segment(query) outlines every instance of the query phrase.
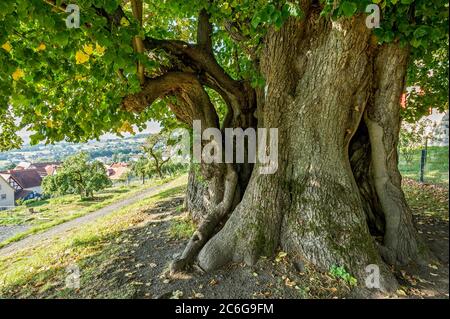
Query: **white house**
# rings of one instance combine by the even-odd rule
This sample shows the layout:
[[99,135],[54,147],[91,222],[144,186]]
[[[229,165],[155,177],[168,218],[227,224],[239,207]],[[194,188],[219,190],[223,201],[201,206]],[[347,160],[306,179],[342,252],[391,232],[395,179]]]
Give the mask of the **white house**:
[[16,205],[15,204],[15,191],[11,185],[0,175],[0,210],[3,210],[11,208]]
[[39,197],[42,192],[41,183],[42,183],[42,179],[37,169],[26,169],[24,170],[12,170],[1,172],[0,171],[0,175],[4,181],[5,180],[14,191],[14,201],[20,200],[26,200],[34,198]]

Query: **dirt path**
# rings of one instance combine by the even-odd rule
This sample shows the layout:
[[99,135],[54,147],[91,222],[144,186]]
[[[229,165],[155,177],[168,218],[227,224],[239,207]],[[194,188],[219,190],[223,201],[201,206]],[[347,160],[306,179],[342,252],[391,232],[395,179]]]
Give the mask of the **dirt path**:
[[25,231],[31,227],[28,225],[13,225],[11,226],[0,226],[0,242],[1,242],[9,238],[14,236],[14,235]]
[[0,250],[0,256],[8,256],[21,250],[39,245],[44,241],[48,241],[73,229],[95,221],[99,218],[114,212],[122,208],[133,204],[143,199],[154,195],[160,192],[171,188],[185,176],[182,176],[168,183],[148,188],[130,198],[125,199],[114,203],[96,211],[81,217],[56,226],[44,232],[29,236],[17,242],[11,243]]

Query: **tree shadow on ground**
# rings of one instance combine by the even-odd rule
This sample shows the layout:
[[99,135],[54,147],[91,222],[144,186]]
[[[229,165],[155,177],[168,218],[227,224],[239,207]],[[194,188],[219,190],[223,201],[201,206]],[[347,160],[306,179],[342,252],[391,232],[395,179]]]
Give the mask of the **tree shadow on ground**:
[[[72,249],[97,247],[88,257],[77,260],[76,264],[80,268],[81,280],[80,289],[65,288],[66,268],[62,267],[44,270],[32,277],[19,288],[21,298],[27,293],[34,298],[159,298],[321,298],[352,297],[351,292],[344,284],[324,274],[320,274],[311,269],[301,272],[295,268],[288,258],[263,258],[254,266],[245,266],[241,264],[232,264],[220,270],[205,274],[194,268],[191,271],[170,276],[168,272],[169,264],[174,257],[182,252],[188,239],[174,239],[169,236],[170,224],[186,215],[179,209],[184,197],[177,196],[167,199],[162,199],[149,209],[140,210],[140,222],[132,225],[126,230],[112,233],[105,237],[99,234],[87,240],[73,240]],[[432,216],[414,214],[420,230],[429,236],[427,242],[435,254],[440,258],[441,264],[438,269],[423,267],[398,271],[396,274],[402,289],[406,290],[409,298],[448,298],[448,221],[437,222]],[[167,193],[159,197],[174,195]],[[446,264],[447,272],[443,269]]]

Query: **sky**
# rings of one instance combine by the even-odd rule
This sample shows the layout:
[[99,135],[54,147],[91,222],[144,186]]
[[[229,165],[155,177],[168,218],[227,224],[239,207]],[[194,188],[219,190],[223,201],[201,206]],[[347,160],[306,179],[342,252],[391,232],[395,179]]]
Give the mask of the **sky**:
[[[148,121],[150,122],[147,122],[147,128],[144,130],[140,132],[138,131],[137,127],[133,127],[136,133],[143,134],[157,133],[160,129],[160,125],[156,122],[152,121]],[[30,136],[34,133],[29,131],[28,132],[25,128],[18,133],[22,138],[24,142],[23,146],[31,145],[30,144]],[[103,140],[120,138],[120,137],[114,134],[103,134],[100,139]],[[130,132],[121,134],[125,137],[127,137],[131,136]]]

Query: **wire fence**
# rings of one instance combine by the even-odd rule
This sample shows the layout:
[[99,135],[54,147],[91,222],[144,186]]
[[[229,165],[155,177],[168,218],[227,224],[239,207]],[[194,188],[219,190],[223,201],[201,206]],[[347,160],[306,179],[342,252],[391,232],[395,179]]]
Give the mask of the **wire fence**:
[[[443,147],[437,146],[427,147],[425,158],[424,156],[423,177],[423,182],[426,183],[444,186],[448,188],[449,184],[449,150],[448,146]],[[410,156],[406,156],[400,153],[399,162],[399,168],[403,177],[409,178],[418,181],[421,179],[421,166],[422,150],[417,148]]]

